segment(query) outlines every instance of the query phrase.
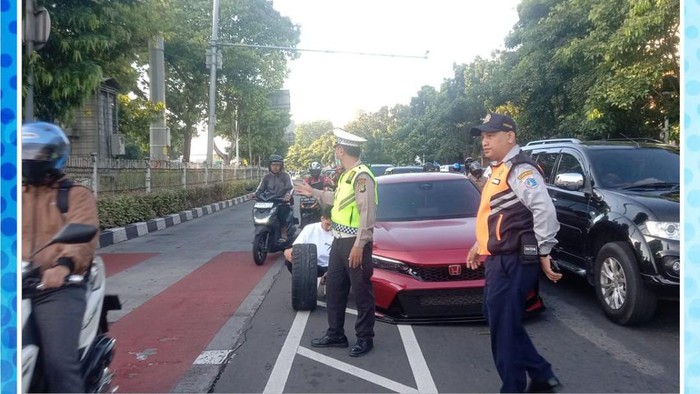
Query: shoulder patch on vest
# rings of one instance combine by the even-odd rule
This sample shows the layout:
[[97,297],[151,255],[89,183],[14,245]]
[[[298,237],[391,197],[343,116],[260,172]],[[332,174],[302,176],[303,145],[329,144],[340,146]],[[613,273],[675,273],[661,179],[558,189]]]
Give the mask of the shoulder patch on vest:
[[367,179],[364,177],[359,177],[357,181],[358,186],[358,190],[361,194],[362,193],[366,192],[366,183]]
[[519,174],[517,178],[520,180],[522,180],[527,177],[532,175],[533,173],[533,171],[531,170],[527,170]]
[[537,187],[538,186],[538,182],[537,181],[534,177],[530,176],[531,177],[528,177],[523,180],[521,180],[525,185],[528,189],[533,189]]

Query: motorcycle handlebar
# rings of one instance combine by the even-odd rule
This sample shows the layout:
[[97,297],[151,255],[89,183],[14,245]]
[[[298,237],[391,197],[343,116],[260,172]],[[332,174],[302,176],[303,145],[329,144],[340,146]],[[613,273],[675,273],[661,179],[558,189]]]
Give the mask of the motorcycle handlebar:
[[[22,299],[31,298],[36,292],[45,290],[43,285],[41,283],[42,275],[39,267],[38,266],[22,272]],[[67,275],[62,286],[75,285],[82,283],[84,279],[84,277],[80,275]]]

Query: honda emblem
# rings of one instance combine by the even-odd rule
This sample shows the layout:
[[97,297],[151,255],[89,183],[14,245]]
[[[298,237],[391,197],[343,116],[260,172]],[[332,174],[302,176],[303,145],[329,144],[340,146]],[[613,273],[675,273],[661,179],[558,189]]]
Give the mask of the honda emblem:
[[461,265],[449,265],[448,269],[449,275],[454,276],[458,276],[461,274],[462,268],[461,270]]

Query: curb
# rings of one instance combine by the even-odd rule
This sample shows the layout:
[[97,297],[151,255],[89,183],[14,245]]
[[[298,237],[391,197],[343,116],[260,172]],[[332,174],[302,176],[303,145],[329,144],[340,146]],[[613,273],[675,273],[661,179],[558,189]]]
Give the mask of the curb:
[[99,239],[99,244],[98,248],[101,248],[133,239],[142,236],[188,221],[219,211],[222,209],[240,204],[251,199],[246,195],[208,205],[183,211],[163,217],[149,220],[145,222],[132,223],[123,227],[113,228],[101,231]]

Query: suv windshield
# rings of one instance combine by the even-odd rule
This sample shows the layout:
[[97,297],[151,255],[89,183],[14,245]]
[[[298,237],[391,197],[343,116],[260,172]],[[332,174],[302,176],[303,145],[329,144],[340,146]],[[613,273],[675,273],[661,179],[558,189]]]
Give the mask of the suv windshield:
[[377,208],[376,221],[409,221],[475,217],[477,212],[480,200],[479,191],[465,178],[463,179],[434,181],[408,182],[383,184],[378,189],[378,196],[380,203]]
[[678,187],[680,174],[679,155],[676,151],[657,148],[639,148],[637,149],[593,149],[589,151],[593,172],[601,187],[605,188],[624,189],[671,188]]

